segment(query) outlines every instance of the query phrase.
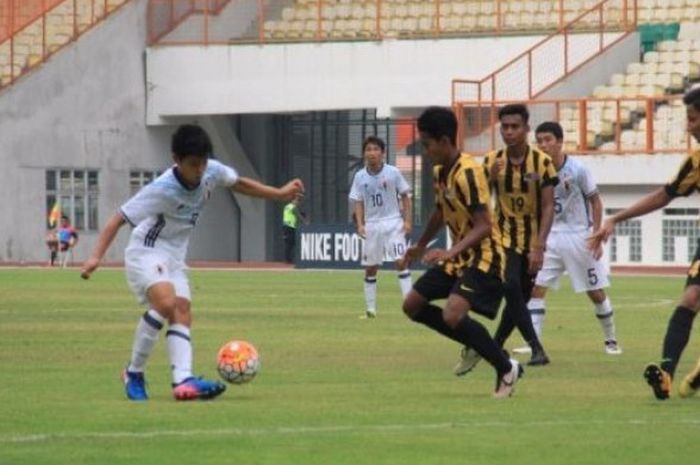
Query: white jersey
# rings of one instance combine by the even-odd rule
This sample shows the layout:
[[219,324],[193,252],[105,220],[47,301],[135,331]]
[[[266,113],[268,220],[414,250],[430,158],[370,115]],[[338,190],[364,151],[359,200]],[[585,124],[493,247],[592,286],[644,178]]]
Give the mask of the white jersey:
[[350,200],[364,202],[365,222],[374,222],[387,219],[401,218],[401,210],[399,202],[399,195],[410,193],[410,188],[406,180],[397,168],[385,163],[380,171],[375,174],[369,173],[365,167],[355,174],[349,196]]
[[236,170],[210,158],[199,186],[193,189],[188,188],[178,179],[173,166],[151,183],[147,185],[120,207],[121,214],[134,228],[127,248],[152,248],[162,250],[177,260],[184,261],[190,235],[204,204],[211,196],[212,190],[218,186],[233,186],[237,181],[239,176]]
[[554,189],[554,217],[551,232],[578,232],[588,230],[592,224],[588,204],[588,198],[598,192],[596,184],[592,177],[590,170],[582,163],[567,155],[562,166],[558,171],[559,182]]

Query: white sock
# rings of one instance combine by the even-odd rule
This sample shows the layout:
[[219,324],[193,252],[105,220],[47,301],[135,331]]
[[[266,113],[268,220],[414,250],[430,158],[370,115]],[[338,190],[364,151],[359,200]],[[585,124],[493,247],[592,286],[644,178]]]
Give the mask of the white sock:
[[181,324],[172,324],[169,328],[166,334],[168,343],[168,349],[171,363],[173,383],[178,384],[187,378],[192,377],[192,348],[190,336],[190,328]]
[[364,288],[367,312],[376,313],[376,294],[377,280],[376,276],[372,277],[365,277]]
[[540,298],[532,298],[528,301],[527,305],[532,321],[534,329],[539,339],[541,339],[546,310],[545,300]]
[[604,338],[606,341],[611,340],[616,340],[616,335],[613,311],[610,300],[607,297],[601,304],[595,304],[595,312],[604,334]]
[[159,333],[164,324],[166,319],[155,310],[151,309],[143,314],[137,325],[133,341],[131,358],[127,370],[131,372],[144,372],[146,362],[152,351],[159,337]]
[[401,291],[403,297],[405,298],[412,288],[412,283],[410,270],[406,269],[398,272],[398,278]]

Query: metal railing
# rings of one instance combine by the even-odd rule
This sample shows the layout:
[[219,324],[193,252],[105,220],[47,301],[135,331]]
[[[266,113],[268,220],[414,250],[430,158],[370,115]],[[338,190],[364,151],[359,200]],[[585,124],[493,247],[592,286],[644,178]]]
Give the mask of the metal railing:
[[[473,1],[425,0],[421,2],[409,2],[390,0],[150,0],[148,25],[150,44],[211,44],[332,41],[341,40],[381,40],[387,38],[425,38],[482,35],[494,36],[559,30],[599,3],[599,0],[557,1],[540,0],[520,1],[507,0]],[[608,6],[606,30],[624,30],[637,20],[630,17],[631,6],[638,0],[616,0],[618,7]],[[241,27],[231,29],[217,23],[221,22],[243,22]],[[187,21],[182,34],[168,34]],[[231,13],[225,18],[220,18],[223,7]],[[615,2],[602,2],[611,5]]]
[[[579,15],[552,34],[485,77],[479,80],[457,79],[452,80],[452,101],[454,107],[462,106],[466,102],[479,102],[477,106],[490,106],[495,100],[532,100],[625,38],[636,29],[637,11],[637,0],[605,0]],[[610,24],[622,25],[622,28],[611,28]],[[469,134],[460,133],[460,140]],[[460,128],[465,128],[465,124],[460,124]]]
[[682,102],[682,95],[667,95],[654,97],[588,98],[521,100],[509,100],[486,102],[462,102],[455,107],[460,123],[460,132],[466,136],[460,140],[464,151],[477,155],[482,155],[503,146],[499,132],[498,110],[509,103],[526,103],[530,113],[531,138],[534,142],[534,129],[541,123],[547,121],[558,121],[564,129],[564,141],[566,152],[576,154],[635,154],[684,153],[698,145],[686,132],[686,110]]
[[97,24],[114,11],[126,4],[130,0],[0,0],[0,89],[9,86],[20,77],[31,71],[59,50],[75,40],[82,34]]

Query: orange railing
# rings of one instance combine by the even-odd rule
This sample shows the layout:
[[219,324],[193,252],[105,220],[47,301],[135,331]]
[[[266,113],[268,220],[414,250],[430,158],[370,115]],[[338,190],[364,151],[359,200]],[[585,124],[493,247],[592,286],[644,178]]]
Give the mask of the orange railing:
[[130,0],[0,0],[0,89],[11,84],[18,78],[35,68],[53,54],[101,21],[109,14]]
[[209,29],[209,15],[218,15],[221,11],[231,0],[178,0],[156,1],[150,0],[148,6],[148,31],[149,43],[153,44],[157,42],[190,17],[194,15],[199,15],[202,20],[202,33],[203,43],[208,43]]
[[[475,35],[495,35],[552,31],[563,27],[598,2],[594,0],[582,0],[575,2],[560,0],[551,1],[537,0],[526,2],[507,0],[456,2],[445,0],[425,0],[421,2],[399,2],[388,0],[358,0],[346,2],[323,0],[296,0],[290,3],[271,0],[226,1],[218,0],[150,0],[148,25],[150,44],[211,44],[232,43],[349,40],[380,40],[384,38],[403,38]],[[637,0],[619,0],[625,4],[624,15],[617,13],[615,21],[611,12],[607,29],[625,29],[631,21],[629,5]],[[236,28],[218,26],[218,16],[224,5],[233,13],[223,21],[242,23]],[[188,30],[170,37],[168,33],[189,18]]]
[[[492,100],[532,100],[593,59],[619,42],[636,29],[637,9],[637,0],[605,0],[579,15],[552,34],[482,79],[478,80],[454,79],[452,83],[452,98],[453,106],[459,106],[465,102],[480,102],[476,106],[489,105]],[[611,24],[623,27],[611,27]],[[461,138],[468,134],[460,134]]]
[[46,11],[51,9],[64,0],[0,0],[0,42],[4,41],[40,17]]
[[531,138],[534,138],[534,128],[543,121],[559,121],[565,132],[565,148],[569,153],[582,154],[683,153],[696,145],[686,131],[686,110],[682,102],[682,95],[629,98],[589,98],[521,100],[508,100],[487,102],[462,102],[455,107],[460,123],[460,132],[467,135],[462,141],[462,149],[477,156],[502,147],[497,120],[498,110],[508,103],[526,103],[530,113]]

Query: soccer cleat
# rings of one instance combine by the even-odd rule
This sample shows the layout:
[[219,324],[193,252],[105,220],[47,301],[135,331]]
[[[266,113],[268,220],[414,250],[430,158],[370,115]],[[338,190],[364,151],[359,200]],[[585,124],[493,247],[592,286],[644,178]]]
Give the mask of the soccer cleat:
[[148,400],[148,395],[146,390],[144,373],[140,372],[131,372],[125,369],[121,374],[121,378],[125,386],[125,392],[128,399],[136,401],[143,401]]
[[200,377],[191,377],[173,386],[173,394],[175,399],[184,401],[189,400],[201,399],[204,400],[215,398],[226,390],[226,386],[222,383],[218,381],[212,381],[204,379]]
[[672,384],[672,377],[658,365],[654,363],[650,363],[646,368],[644,372],[644,377],[649,385],[652,387],[655,397],[660,400],[668,399],[670,395]]
[[372,319],[376,317],[376,311],[372,310],[366,310],[365,314],[360,316],[359,318],[362,319]]
[[454,368],[454,374],[457,376],[462,376],[470,372],[477,364],[481,360],[481,356],[471,347],[463,346],[460,352],[460,360]]
[[512,349],[512,352],[516,354],[530,354],[532,351],[531,347],[527,346],[522,346],[520,347],[519,347]]
[[605,343],[605,350],[607,354],[612,355],[618,355],[622,354],[622,349],[618,346],[617,341],[613,340],[606,340]]
[[528,366],[543,366],[549,364],[550,360],[542,347],[533,351],[530,359],[527,363]]
[[679,387],[679,395],[683,398],[687,398],[695,395],[700,389],[700,359],[693,369],[682,381]]
[[503,398],[510,397],[514,391],[515,385],[519,378],[523,376],[524,370],[518,361],[514,359],[510,359],[511,365],[511,370],[503,375],[498,377],[496,388],[493,395],[494,398]]

